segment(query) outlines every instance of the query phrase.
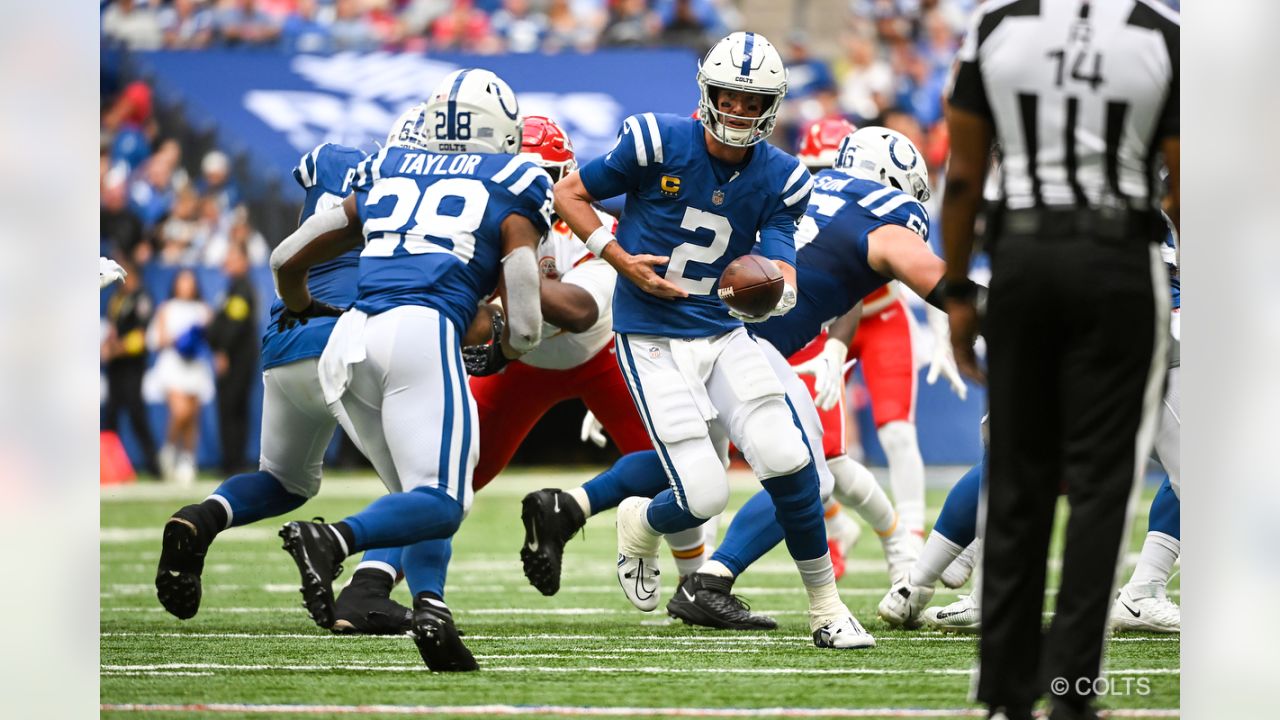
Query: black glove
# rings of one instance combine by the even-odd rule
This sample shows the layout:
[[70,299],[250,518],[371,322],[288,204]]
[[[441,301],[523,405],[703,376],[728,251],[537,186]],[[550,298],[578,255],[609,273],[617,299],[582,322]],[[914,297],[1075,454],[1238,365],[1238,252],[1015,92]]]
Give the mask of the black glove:
[[506,366],[509,360],[503,352],[501,340],[505,323],[504,314],[495,307],[490,310],[492,327],[491,338],[489,344],[468,346],[462,348],[462,352],[465,366],[469,375],[476,377],[482,377],[498,373]]
[[297,324],[306,324],[309,318],[316,317],[337,317],[343,314],[345,310],[313,298],[310,304],[303,310],[296,312],[289,310],[286,305],[277,322],[278,332],[282,332],[293,327]]

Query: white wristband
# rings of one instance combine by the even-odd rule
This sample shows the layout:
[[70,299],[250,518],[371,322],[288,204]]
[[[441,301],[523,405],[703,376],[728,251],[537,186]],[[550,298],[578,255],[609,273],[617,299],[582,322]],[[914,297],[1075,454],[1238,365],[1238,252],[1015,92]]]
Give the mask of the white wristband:
[[589,251],[597,257],[602,257],[604,249],[612,242],[614,242],[616,238],[606,225],[601,225],[586,239],[585,243]]

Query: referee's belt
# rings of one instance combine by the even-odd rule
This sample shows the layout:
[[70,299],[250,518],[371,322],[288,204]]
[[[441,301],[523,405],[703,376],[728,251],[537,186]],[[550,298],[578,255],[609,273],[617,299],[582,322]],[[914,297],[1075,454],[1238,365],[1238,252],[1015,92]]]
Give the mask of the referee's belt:
[[1002,234],[1047,237],[1092,237],[1111,240],[1124,240],[1139,239],[1150,242],[1160,242],[1164,236],[1164,230],[1159,213],[1154,211],[1105,208],[1043,207],[1022,209],[1005,209],[1000,220]]

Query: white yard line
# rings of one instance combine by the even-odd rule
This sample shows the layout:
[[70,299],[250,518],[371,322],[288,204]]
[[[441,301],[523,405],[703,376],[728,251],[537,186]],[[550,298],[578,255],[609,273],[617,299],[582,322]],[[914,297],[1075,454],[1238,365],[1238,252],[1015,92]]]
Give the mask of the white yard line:
[[[667,675],[679,674],[686,677],[690,673],[705,675],[913,675],[968,676],[973,673],[973,668],[929,668],[899,669],[877,668],[804,668],[782,667],[718,668],[702,668],[696,669],[649,666],[626,666],[612,667],[488,666],[483,671],[493,673],[571,673]],[[103,664],[100,670],[112,672],[186,670],[220,670],[240,672],[284,671],[291,672],[428,672],[422,663],[346,664],[235,664],[213,663],[162,663],[125,665]],[[1108,675],[1133,676],[1180,675],[1179,668],[1143,668],[1107,671]]]
[[[666,717],[808,717],[888,718],[984,717],[987,711],[974,708],[723,708],[559,706],[549,705],[465,705],[443,706],[368,705],[207,704],[102,704],[99,709],[104,712],[177,712],[200,713],[354,715],[481,715],[533,715],[611,717],[621,716]],[[1118,718],[1179,718],[1178,709],[1126,709],[1101,712],[1101,717]]]
[[[675,645],[783,645],[794,644],[807,645],[812,642],[809,638],[748,634],[736,636],[709,632],[704,636],[630,635],[624,637],[594,634],[466,635],[465,642],[526,642],[552,640],[581,641],[615,641],[619,640],[669,643]],[[356,640],[406,640],[408,635],[386,636],[289,633],[175,632],[109,631],[100,634],[102,638],[131,637],[204,639],[211,640],[240,639],[301,639],[349,642]],[[877,642],[976,642],[976,637],[923,632],[906,636],[898,635],[877,637]],[[1180,638],[1176,636],[1136,637],[1114,636],[1110,642],[1179,642]],[[718,649],[713,652],[732,652],[732,650]],[[655,647],[641,649],[647,651],[661,649]]]

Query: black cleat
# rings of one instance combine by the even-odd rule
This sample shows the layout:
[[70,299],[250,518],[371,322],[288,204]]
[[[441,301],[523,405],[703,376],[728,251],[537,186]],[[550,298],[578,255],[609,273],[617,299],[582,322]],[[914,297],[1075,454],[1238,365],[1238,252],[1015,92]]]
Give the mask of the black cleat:
[[737,596],[730,593],[734,579],[702,573],[693,573],[683,579],[675,594],[667,604],[667,612],[672,617],[682,620],[687,624],[719,629],[742,630],[775,630],[778,624],[773,618],[757,613],[751,613],[748,605]]
[[374,635],[399,635],[408,632],[412,627],[413,610],[391,599],[390,594],[395,582],[387,573],[376,569],[359,570],[353,575],[352,580],[338,595],[335,605],[335,621],[331,629],[334,633]]
[[283,538],[283,549],[293,557],[301,576],[301,591],[305,608],[318,626],[328,629],[335,625],[335,601],[332,588],[333,580],[342,574],[343,569],[341,562],[344,556],[334,531],[318,517],[315,522],[298,521],[286,523],[278,534]]
[[415,598],[412,623],[412,636],[424,662],[432,672],[466,672],[480,670],[479,665],[470,651],[462,642],[448,606],[441,600],[423,594]]
[[197,614],[202,596],[201,575],[211,536],[199,531],[198,505],[189,505],[182,508],[167,521],[163,529],[162,546],[155,582],[158,598],[163,607],[171,614],[183,620],[192,618]]
[[525,530],[525,539],[520,553],[525,575],[533,586],[546,596],[553,596],[559,591],[562,557],[565,543],[585,525],[585,517],[577,502],[569,494],[556,489],[546,489],[527,494],[523,499],[521,519]]

